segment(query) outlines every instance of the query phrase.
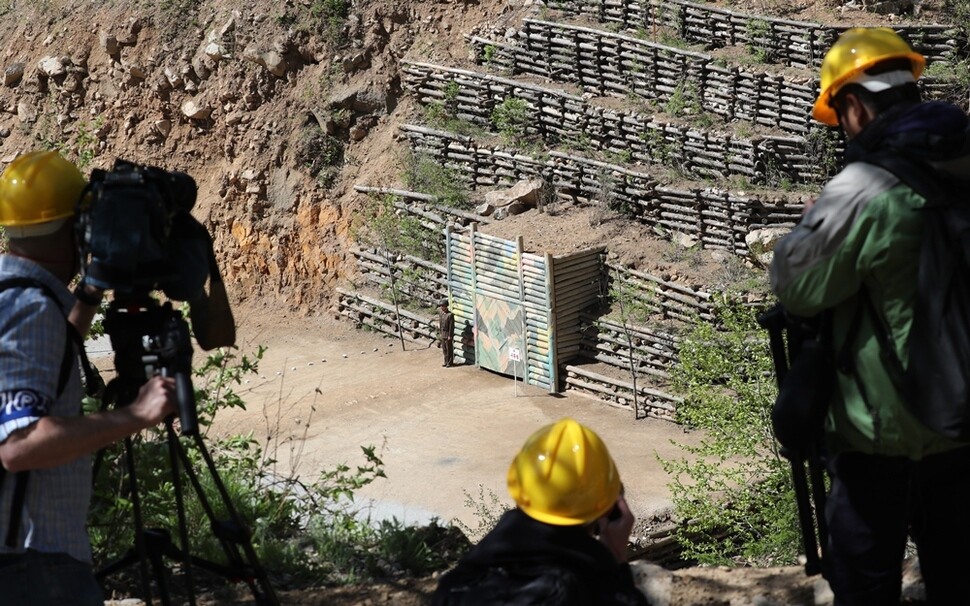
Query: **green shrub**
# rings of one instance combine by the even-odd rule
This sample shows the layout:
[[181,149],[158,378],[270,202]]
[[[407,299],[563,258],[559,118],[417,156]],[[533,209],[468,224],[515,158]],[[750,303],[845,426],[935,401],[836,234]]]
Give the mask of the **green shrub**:
[[492,110],[491,121],[506,143],[512,143],[527,137],[530,118],[528,105],[526,101],[515,97],[510,97],[505,99]]
[[704,433],[697,446],[681,445],[687,456],[678,460],[662,460],[663,468],[674,478],[670,484],[677,516],[683,521],[677,536],[687,556],[705,564],[734,562],[751,565],[793,565],[801,545],[789,464],[780,455],[771,430],[770,412],[776,392],[774,372],[764,333],[757,324],[754,310],[742,305],[721,303],[716,310],[721,326],[701,322],[681,342],[678,365],[672,375],[684,399],[677,412],[679,422]]
[[328,42],[336,46],[343,46],[348,42],[341,39],[340,33],[350,13],[350,4],[348,0],[313,0],[310,4],[310,15],[315,21],[316,27],[323,32]]
[[770,48],[771,25],[768,21],[755,18],[747,21],[745,28],[748,39],[747,48],[756,62],[765,63],[771,62],[774,58],[774,51]]
[[311,176],[315,177],[323,187],[331,187],[339,175],[340,168],[344,165],[345,144],[339,139],[326,133],[319,125],[313,124],[306,127],[301,134],[296,146],[295,153],[297,163],[305,167]]
[[471,509],[476,521],[476,526],[473,528],[456,518],[451,522],[471,540],[475,542],[479,541],[495,527],[504,513],[512,509],[511,505],[502,501],[498,495],[492,490],[479,483],[477,496],[474,496],[466,490],[462,490],[464,497],[464,504],[466,508]]
[[444,166],[431,155],[417,153],[409,153],[403,159],[403,179],[409,190],[435,196],[437,203],[442,205],[466,210],[470,209],[471,204],[467,186],[457,172]]

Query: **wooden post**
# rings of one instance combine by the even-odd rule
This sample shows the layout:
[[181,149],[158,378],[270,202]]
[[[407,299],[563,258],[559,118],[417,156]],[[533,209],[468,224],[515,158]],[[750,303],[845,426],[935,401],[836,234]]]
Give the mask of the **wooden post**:
[[451,236],[452,232],[452,227],[449,223],[444,229],[445,245],[445,263],[447,298],[451,300],[450,294],[452,289],[452,240]]
[[518,300],[522,313],[521,351],[524,353],[523,360],[523,384],[530,384],[529,362],[530,356],[528,337],[527,317],[528,311],[525,305],[525,290],[522,259],[524,244],[523,236],[518,235],[515,242],[516,246],[515,259],[517,272],[518,292]]
[[[477,314],[477,300],[478,296],[477,281],[476,256],[477,234],[478,223],[473,222],[469,227],[469,252],[471,275],[471,295],[473,330],[475,335],[478,335]],[[475,364],[479,367],[480,347],[476,340],[475,353]]]
[[559,393],[559,376],[557,348],[557,322],[555,288],[553,257],[550,253],[545,253],[545,276],[548,306],[547,318],[548,332],[548,357],[550,377],[550,393]]

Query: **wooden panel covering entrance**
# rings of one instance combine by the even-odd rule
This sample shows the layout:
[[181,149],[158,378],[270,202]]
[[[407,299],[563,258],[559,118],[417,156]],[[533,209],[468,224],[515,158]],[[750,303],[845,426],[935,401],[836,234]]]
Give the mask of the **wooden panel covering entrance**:
[[[449,293],[459,341],[455,357],[500,373],[520,376],[528,383],[557,393],[561,388],[559,367],[578,353],[581,340],[579,311],[597,302],[602,290],[602,247],[562,257],[523,252],[523,237],[511,241],[480,233],[474,223],[466,232],[446,228],[446,264]],[[511,357],[521,357],[513,369]],[[555,276],[557,266],[561,270],[562,277]]]

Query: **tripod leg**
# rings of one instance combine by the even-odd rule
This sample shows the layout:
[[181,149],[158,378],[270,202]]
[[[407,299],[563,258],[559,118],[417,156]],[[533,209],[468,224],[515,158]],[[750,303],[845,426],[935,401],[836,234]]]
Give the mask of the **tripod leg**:
[[824,474],[824,465],[818,453],[817,445],[808,459],[809,476],[811,483],[819,542],[823,562],[825,561],[828,545],[828,531],[825,513],[827,497]]
[[166,427],[170,469],[176,501],[180,546],[182,561],[186,563],[184,570],[188,602],[189,606],[196,606],[196,601],[194,591],[194,584],[192,574],[192,566],[187,564],[191,558],[190,552],[184,499],[181,478],[179,472],[178,439],[172,425],[172,419],[167,419],[165,423]]
[[793,456],[790,460],[792,469],[793,481],[803,542],[806,558],[805,570],[807,576],[812,576],[821,572],[819,557],[814,524],[814,518],[811,506],[808,483],[806,476],[804,461],[797,456]]
[[144,532],[144,521],[142,516],[140,499],[137,484],[137,479],[132,441],[130,437],[124,439],[124,445],[129,486],[131,493],[135,539],[135,546],[138,558],[143,597],[147,606],[152,606],[152,597],[148,563],[147,547]]
[[228,523],[218,523],[215,512],[205,495],[198,477],[180,443],[178,451],[187,475],[196,492],[216,535],[231,566],[250,588],[258,606],[279,606],[279,601],[252,545],[248,530],[234,507],[230,496],[200,435],[194,434],[193,438],[196,447],[202,456],[209,474],[219,493],[224,509],[229,517]]

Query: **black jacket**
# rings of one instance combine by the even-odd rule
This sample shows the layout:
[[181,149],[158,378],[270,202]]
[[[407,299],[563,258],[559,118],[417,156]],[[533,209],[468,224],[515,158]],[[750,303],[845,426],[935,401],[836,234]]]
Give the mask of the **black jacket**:
[[608,549],[581,526],[568,527],[548,525],[531,518],[516,508],[506,513],[492,531],[460,561],[457,567],[443,576],[433,597],[433,606],[467,606],[488,604],[570,606],[647,606],[646,598],[634,585],[629,565],[618,563]]

